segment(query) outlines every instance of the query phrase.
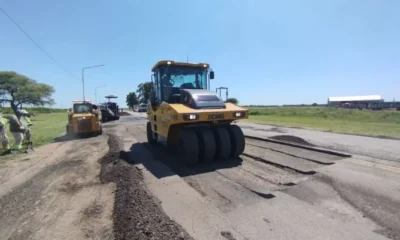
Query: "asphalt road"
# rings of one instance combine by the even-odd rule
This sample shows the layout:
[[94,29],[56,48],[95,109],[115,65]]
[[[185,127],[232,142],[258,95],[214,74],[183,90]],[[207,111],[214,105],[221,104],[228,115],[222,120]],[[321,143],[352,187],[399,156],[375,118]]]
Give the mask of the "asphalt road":
[[373,137],[357,136],[310,130],[267,125],[262,124],[246,123],[239,123],[246,135],[247,134],[262,137],[271,137],[279,135],[288,135],[300,137],[313,144],[326,148],[362,155],[385,160],[388,160],[400,163],[400,140],[396,140]]
[[[186,167],[181,164],[161,146],[150,146],[146,143],[145,128],[145,114],[134,113],[125,119],[124,123],[115,126],[116,131],[125,142],[125,150],[131,154],[132,159],[142,171],[147,187],[162,203],[163,210],[196,239],[226,239],[221,233],[229,232],[233,239],[383,239],[387,237],[398,239],[400,235],[399,223],[400,219],[400,197],[398,193],[400,186],[399,168],[378,165],[356,158],[338,158],[334,156],[251,140],[247,140],[245,155],[236,160],[192,167]],[[249,135],[248,129],[244,129],[245,133]]]
[[[246,151],[240,158],[188,167],[182,164],[162,146],[147,144],[145,129],[146,114],[131,112],[132,116],[123,116],[120,120],[104,124],[104,135],[85,139],[64,139],[41,148],[34,153],[8,162],[0,170],[0,239],[211,239],[231,240],[274,239],[400,239],[400,168],[386,165],[387,161],[375,158],[373,163],[358,156],[349,158],[268,142],[246,139]],[[245,134],[263,136],[269,131],[257,130],[266,126],[252,125],[244,129]],[[324,146],[319,139],[305,138],[314,144]],[[381,154],[388,151],[390,156],[396,155],[387,150],[381,150]],[[392,140],[377,139],[384,142]]]

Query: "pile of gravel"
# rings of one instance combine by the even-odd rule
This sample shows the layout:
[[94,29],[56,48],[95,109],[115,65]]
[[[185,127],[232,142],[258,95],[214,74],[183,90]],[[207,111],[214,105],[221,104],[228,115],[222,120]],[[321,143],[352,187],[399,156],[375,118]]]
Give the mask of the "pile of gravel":
[[315,146],[302,138],[290,135],[277,135],[275,136],[269,137],[272,139],[283,141],[296,143],[299,144],[309,146]]
[[182,227],[170,219],[162,210],[158,202],[146,189],[143,182],[143,178],[141,172],[134,165],[134,163],[129,163],[121,158],[121,154],[122,144],[117,136],[113,135],[109,135],[108,143],[109,147],[109,152],[100,160],[102,165],[100,176],[102,182],[112,182],[116,183],[115,201],[113,214],[114,228],[114,235],[115,239],[179,239],[192,239],[182,228]]

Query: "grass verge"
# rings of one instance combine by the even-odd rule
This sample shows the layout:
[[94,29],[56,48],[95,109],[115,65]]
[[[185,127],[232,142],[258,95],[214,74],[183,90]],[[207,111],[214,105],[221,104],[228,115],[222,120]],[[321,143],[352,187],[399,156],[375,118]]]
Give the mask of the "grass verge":
[[296,108],[290,107],[269,107],[261,108],[249,108],[250,113],[250,117],[248,121],[253,122],[290,127],[294,127],[339,133],[360,135],[380,137],[400,138],[400,112],[394,111],[371,111],[361,110],[327,108],[315,107],[300,107]]
[[33,124],[34,124],[31,128],[34,146],[37,147],[49,143],[57,137],[64,133],[66,128],[67,122],[68,120],[66,111],[59,113],[39,114],[30,118]]

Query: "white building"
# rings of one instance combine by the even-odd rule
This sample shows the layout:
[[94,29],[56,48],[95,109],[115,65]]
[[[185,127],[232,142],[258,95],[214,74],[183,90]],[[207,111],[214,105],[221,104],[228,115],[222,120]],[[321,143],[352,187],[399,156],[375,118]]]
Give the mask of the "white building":
[[370,95],[368,96],[357,96],[337,97],[329,97],[328,100],[328,105],[330,106],[334,106],[346,104],[353,104],[357,105],[362,104],[366,104],[376,102],[384,102],[384,98],[379,95]]

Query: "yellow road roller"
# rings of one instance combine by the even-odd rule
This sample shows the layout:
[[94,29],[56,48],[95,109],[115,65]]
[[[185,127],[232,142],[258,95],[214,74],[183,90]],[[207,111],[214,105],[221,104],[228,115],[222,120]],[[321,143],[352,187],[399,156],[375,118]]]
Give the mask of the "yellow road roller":
[[244,135],[240,127],[233,123],[239,120],[248,118],[248,110],[231,103],[224,102],[217,93],[209,90],[210,79],[214,79],[214,73],[208,63],[197,63],[177,62],[169,60],[157,62],[152,69],[152,79],[153,87],[147,109],[147,139],[150,144],[161,143],[174,152],[181,161],[189,165],[216,160],[233,159],[243,153],[245,146],[245,140]]

